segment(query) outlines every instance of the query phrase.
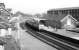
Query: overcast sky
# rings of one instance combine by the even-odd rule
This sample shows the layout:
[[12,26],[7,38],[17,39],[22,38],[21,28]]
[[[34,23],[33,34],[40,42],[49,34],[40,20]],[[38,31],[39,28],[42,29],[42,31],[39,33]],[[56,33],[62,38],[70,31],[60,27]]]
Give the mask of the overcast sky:
[[37,13],[41,13],[45,12],[50,9],[57,8],[71,7],[79,7],[79,1],[77,0],[0,0],[0,2],[4,2],[5,3],[7,8],[12,8],[14,12],[19,11],[26,13],[33,14]]

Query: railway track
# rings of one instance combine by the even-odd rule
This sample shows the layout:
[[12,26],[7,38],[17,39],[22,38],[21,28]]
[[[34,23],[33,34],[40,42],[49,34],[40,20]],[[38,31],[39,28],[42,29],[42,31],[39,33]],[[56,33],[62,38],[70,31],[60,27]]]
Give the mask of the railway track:
[[79,50],[79,42],[78,44],[79,41],[77,40],[66,37],[60,35],[47,31],[43,30],[39,30],[39,29],[34,27],[31,25],[27,23],[26,24],[27,29],[28,27],[28,31],[26,31],[30,33],[29,34],[35,37],[45,43],[49,45],[58,49],[59,50]]

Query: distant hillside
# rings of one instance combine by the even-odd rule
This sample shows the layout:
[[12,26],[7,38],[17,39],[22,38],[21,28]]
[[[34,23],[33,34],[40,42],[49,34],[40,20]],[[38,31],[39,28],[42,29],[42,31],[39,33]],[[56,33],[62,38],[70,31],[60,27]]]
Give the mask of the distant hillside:
[[17,12],[14,14],[13,13],[13,17],[18,17],[20,15],[24,17],[31,17],[33,15],[29,14],[26,14],[19,11]]

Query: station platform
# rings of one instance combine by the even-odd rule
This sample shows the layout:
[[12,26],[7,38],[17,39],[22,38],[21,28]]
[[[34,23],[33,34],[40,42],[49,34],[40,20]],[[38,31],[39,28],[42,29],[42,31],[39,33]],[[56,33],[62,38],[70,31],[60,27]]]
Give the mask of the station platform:
[[78,40],[79,40],[79,33],[68,31],[64,29],[59,29],[56,31],[52,31],[55,32],[57,34],[61,35],[72,38]]
[[[79,33],[77,32],[71,31],[67,31],[66,29],[57,29],[55,30],[54,28],[43,26],[42,25],[38,28],[43,29],[57,34],[71,38],[78,40],[79,40]],[[77,31],[79,30],[79,29],[74,29]]]
[[43,42],[32,36],[27,32],[23,31],[21,31],[20,34],[20,39],[21,49],[24,50],[58,50],[55,48],[50,46]]

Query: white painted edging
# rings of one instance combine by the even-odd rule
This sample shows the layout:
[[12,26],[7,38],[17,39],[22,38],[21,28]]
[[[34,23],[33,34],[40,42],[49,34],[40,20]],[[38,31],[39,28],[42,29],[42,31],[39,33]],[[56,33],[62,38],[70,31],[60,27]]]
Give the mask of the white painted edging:
[[79,40],[79,37],[73,37],[71,38]]
[[4,50],[4,46],[0,45],[0,50]]

